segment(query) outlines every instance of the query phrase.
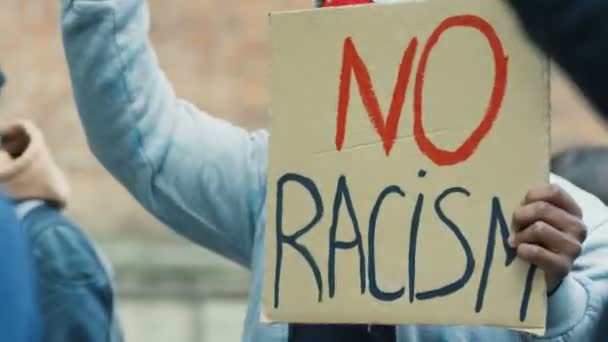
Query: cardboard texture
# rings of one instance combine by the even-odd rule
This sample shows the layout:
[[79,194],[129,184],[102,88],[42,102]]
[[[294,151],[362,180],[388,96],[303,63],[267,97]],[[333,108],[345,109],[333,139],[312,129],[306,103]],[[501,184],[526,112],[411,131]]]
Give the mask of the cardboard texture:
[[275,13],[271,15],[272,83],[270,162],[268,181],[265,282],[262,317],[265,322],[467,325],[491,325],[543,334],[545,328],[546,290],[543,273],[520,260],[506,244],[512,213],[530,187],[548,182],[549,134],[549,94],[548,61],[528,44],[503,0],[435,0],[422,2]]

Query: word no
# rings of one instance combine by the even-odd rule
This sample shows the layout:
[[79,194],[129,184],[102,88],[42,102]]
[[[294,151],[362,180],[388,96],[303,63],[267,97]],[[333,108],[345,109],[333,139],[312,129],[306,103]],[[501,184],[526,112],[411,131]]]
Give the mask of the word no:
[[[444,166],[457,164],[468,159],[491,129],[497,117],[504,98],[507,81],[508,58],[505,54],[501,41],[492,26],[480,17],[471,15],[448,17],[434,30],[424,47],[415,78],[413,109],[414,117],[413,134],[420,151],[438,166]],[[422,109],[423,89],[428,59],[432,51],[442,34],[455,27],[467,27],[477,30],[486,37],[493,53],[495,68],[495,78],[489,103],[482,121],[464,142],[454,151],[443,150],[435,145],[427,136],[422,121]],[[344,143],[348,108],[350,99],[351,76],[354,74],[362,100],[372,124],[382,140],[385,153],[388,157],[397,136],[399,123],[419,39],[414,36],[406,48],[400,65],[388,115],[384,120],[367,67],[357,51],[352,38],[348,37],[344,42],[337,115],[337,127],[335,143],[338,152],[342,149]]]

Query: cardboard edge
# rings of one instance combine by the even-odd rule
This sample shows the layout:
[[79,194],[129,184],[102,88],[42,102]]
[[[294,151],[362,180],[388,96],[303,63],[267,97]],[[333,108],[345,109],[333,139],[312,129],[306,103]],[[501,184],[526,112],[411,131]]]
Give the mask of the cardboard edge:
[[[490,325],[469,325],[469,327],[490,327],[507,329],[513,331],[526,333],[534,335],[538,337],[544,337],[546,333],[546,326],[538,327],[531,327],[527,328],[510,326]],[[266,314],[263,308],[260,312],[259,318],[259,322],[264,325],[269,325],[274,323],[291,324],[296,322],[279,321],[270,319]],[[451,325],[434,325],[437,327],[448,327]],[[395,326],[400,326],[397,324],[392,324]],[[313,324],[312,322],[307,324]],[[330,323],[324,323],[327,324],[332,324]]]
[[[545,85],[544,89],[545,93],[541,95],[545,96],[546,106],[546,112],[544,113],[546,124],[546,130],[545,141],[543,142],[545,149],[545,154],[547,157],[547,163],[546,168],[547,172],[545,176],[545,183],[549,185],[551,176],[551,153],[552,149],[551,128],[551,115],[552,111],[551,104],[551,59],[544,53],[539,56],[542,58],[543,68],[543,75]],[[523,328],[524,329],[511,328],[511,330],[525,332],[536,335],[540,337],[544,336],[546,332],[546,324],[545,322],[542,327],[529,329]],[[544,321],[546,321],[548,314],[548,297],[543,295],[544,317]],[[545,289],[546,291],[546,282],[543,282]]]
[[[551,121],[552,113],[552,104],[551,100],[552,86],[551,77],[552,63],[549,57],[545,54],[543,54],[544,61],[545,65],[544,70],[544,75],[546,84],[546,88],[547,93],[544,94],[547,102],[547,113],[545,114],[547,118],[547,132],[548,130],[546,146],[547,146],[548,163],[547,167],[549,171],[548,179],[550,176],[551,170],[550,171],[551,156],[551,152],[553,148],[552,141],[552,119]],[[547,183],[551,180],[547,179]]]
[[505,327],[508,329],[513,331],[526,333],[534,335],[537,337],[544,337],[546,333],[546,328],[521,328],[509,327]]

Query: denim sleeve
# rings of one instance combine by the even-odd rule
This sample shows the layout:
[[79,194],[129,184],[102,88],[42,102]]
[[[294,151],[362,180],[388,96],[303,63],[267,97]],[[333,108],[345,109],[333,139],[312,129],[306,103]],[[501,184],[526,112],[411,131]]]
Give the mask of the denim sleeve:
[[600,113],[608,119],[608,98],[606,94],[606,81],[608,77],[608,70],[606,66],[608,56],[608,1],[602,0],[510,0],[524,28],[532,39],[564,69]]
[[191,104],[176,97],[170,83],[163,73],[149,40],[149,11],[145,0],[62,0],[62,25],[63,39],[76,102],[91,150],[100,161],[130,192],[147,210],[178,233],[199,244],[246,267],[250,265],[255,228],[263,210],[265,199],[267,160],[267,135],[265,131],[248,132],[199,110]]
[[67,225],[53,225],[46,228],[39,234],[32,239],[32,252],[35,262],[43,317],[45,324],[44,341],[49,342],[81,341],[94,342],[113,342],[118,341],[115,336],[114,297],[111,280],[105,270],[92,246],[84,236]]
[[109,304],[105,287],[93,283],[88,285],[77,285],[69,287],[57,287],[49,291],[45,296],[43,305],[45,309],[44,318],[46,328],[44,334],[44,342],[84,341],[91,342],[100,342],[119,341],[114,339],[112,317],[106,308]]

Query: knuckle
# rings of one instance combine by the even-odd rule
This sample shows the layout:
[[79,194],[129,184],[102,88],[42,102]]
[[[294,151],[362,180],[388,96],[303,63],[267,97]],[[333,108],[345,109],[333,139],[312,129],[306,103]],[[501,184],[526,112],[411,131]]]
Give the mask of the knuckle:
[[538,192],[536,189],[532,189],[527,192],[524,198],[524,200],[526,203],[530,203],[538,196],[534,195]]
[[546,223],[539,221],[538,221],[534,223],[532,228],[533,234],[535,237],[540,238],[547,233],[547,228],[548,228]]
[[512,216],[512,222],[515,223],[519,223],[522,219],[522,217],[521,208],[517,208],[513,213]]
[[550,206],[547,202],[541,201],[540,202],[536,202],[534,209],[536,215],[540,215],[541,216],[547,214],[550,210]]

